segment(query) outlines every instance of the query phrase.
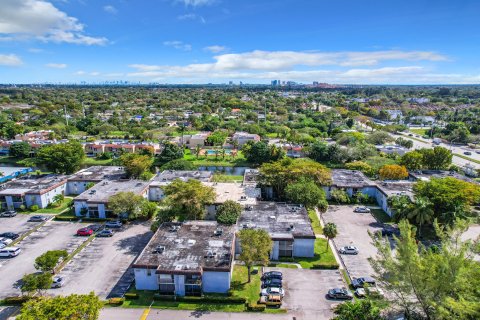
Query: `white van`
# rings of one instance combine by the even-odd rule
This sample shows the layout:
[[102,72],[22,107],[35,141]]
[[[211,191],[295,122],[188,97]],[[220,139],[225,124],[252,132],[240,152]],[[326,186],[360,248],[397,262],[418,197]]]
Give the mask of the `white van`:
[[20,254],[21,250],[20,248],[16,247],[6,247],[2,249],[0,249],[0,257],[8,257],[10,258],[15,257]]

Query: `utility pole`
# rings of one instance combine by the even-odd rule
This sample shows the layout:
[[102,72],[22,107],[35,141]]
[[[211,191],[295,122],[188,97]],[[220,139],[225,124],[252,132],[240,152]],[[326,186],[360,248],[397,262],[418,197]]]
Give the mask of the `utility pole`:
[[68,118],[65,104],[64,107],[64,111],[66,124],[68,127]]

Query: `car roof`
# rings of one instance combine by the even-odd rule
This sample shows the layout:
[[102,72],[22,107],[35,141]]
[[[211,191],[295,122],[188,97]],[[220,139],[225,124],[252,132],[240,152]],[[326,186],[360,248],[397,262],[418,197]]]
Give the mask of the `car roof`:
[[371,278],[373,277],[365,276],[367,277],[358,278],[362,280],[360,281],[367,282],[375,282],[375,279]]

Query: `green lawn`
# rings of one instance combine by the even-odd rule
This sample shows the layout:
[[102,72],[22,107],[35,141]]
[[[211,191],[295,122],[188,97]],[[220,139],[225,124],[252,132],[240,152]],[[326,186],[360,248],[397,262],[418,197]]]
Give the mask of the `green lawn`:
[[232,279],[231,284],[231,289],[233,293],[233,296],[246,298],[247,302],[255,304],[259,300],[260,290],[260,282],[261,284],[260,275],[260,267],[252,267],[252,272],[256,268],[258,268],[258,272],[255,274],[251,274],[251,281],[252,282],[248,283],[248,271],[247,267],[240,265],[235,265],[233,271]]
[[423,136],[426,134],[427,130],[428,129],[415,128],[417,129],[409,129],[409,131],[413,133],[418,135]]
[[392,218],[381,209],[371,209],[371,214],[375,217],[377,221],[384,223],[392,223]]
[[224,159],[220,156],[215,159],[215,155],[207,156],[199,156],[197,160],[196,154],[192,154],[190,150],[186,150],[184,155],[184,159],[192,162],[196,166],[231,166],[229,167],[238,166],[250,166],[251,164],[247,162],[240,150],[237,155],[233,160],[231,156],[226,155]]
[[87,165],[110,165],[112,161],[112,159],[108,159],[102,160],[94,158],[87,157],[86,159],[85,157],[84,164]]
[[218,174],[214,174],[213,179],[214,182],[242,182],[243,180],[243,176],[241,175],[230,175]]
[[73,198],[67,197],[65,197],[65,198],[61,205],[57,207],[47,208],[37,210],[35,213],[44,213],[59,214],[66,210],[71,204],[73,202]]
[[471,161],[475,163],[480,164],[480,161],[477,160],[461,154],[454,153],[453,155],[464,159],[467,160]]
[[317,238],[315,241],[315,254],[313,258],[307,258],[281,259],[281,260],[294,262],[298,263],[305,269],[327,269],[331,268],[338,267],[338,263],[336,262],[335,257],[331,249],[327,244],[327,240],[323,238]]
[[308,213],[312,226],[313,230],[315,234],[322,234],[323,229],[320,223],[320,221],[315,211],[316,210],[310,209],[309,208]]
[[298,269],[297,265],[293,264],[281,263],[278,264],[272,263],[268,266],[270,267],[285,268],[294,269]]

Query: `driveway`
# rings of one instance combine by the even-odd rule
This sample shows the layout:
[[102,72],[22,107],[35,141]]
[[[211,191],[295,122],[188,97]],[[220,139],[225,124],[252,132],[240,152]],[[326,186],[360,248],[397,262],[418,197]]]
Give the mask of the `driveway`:
[[82,227],[80,223],[48,221],[48,222],[19,243],[15,246],[22,248],[22,252],[17,257],[9,259],[0,259],[0,298],[16,295],[20,294],[19,284],[22,277],[26,274],[32,273],[37,271],[34,267],[34,259],[47,251],[52,250],[60,250],[64,249],[70,252],[79,246],[86,238],[75,237],[76,230]]
[[138,222],[128,225],[119,230],[110,238],[96,238],[85,248],[73,258],[71,262],[58,274],[66,279],[63,288],[53,289],[48,293],[66,295],[75,293],[82,294],[86,294],[92,291],[104,298],[108,296],[122,296],[134,279],[133,271],[129,267],[133,261],[145,246],[148,242],[152,235],[149,223],[141,222]]
[[355,245],[359,250],[359,255],[340,255],[351,277],[355,277],[372,276],[373,270],[367,259],[376,255],[377,249],[373,246],[372,241],[368,234],[368,230],[373,233],[382,229],[382,225],[376,222],[375,218],[370,214],[357,213],[353,212],[355,206],[346,206],[331,205],[326,213],[323,214],[323,219],[327,222],[331,222],[337,224],[338,236],[333,240],[337,249],[346,245]]
[[329,289],[337,287],[346,287],[339,270],[314,270],[300,269],[278,268],[266,268],[265,271],[279,271],[283,273],[283,287],[285,291],[285,296],[283,302],[283,307],[297,319],[329,319],[333,316],[332,308],[340,302],[327,299],[326,294]]

